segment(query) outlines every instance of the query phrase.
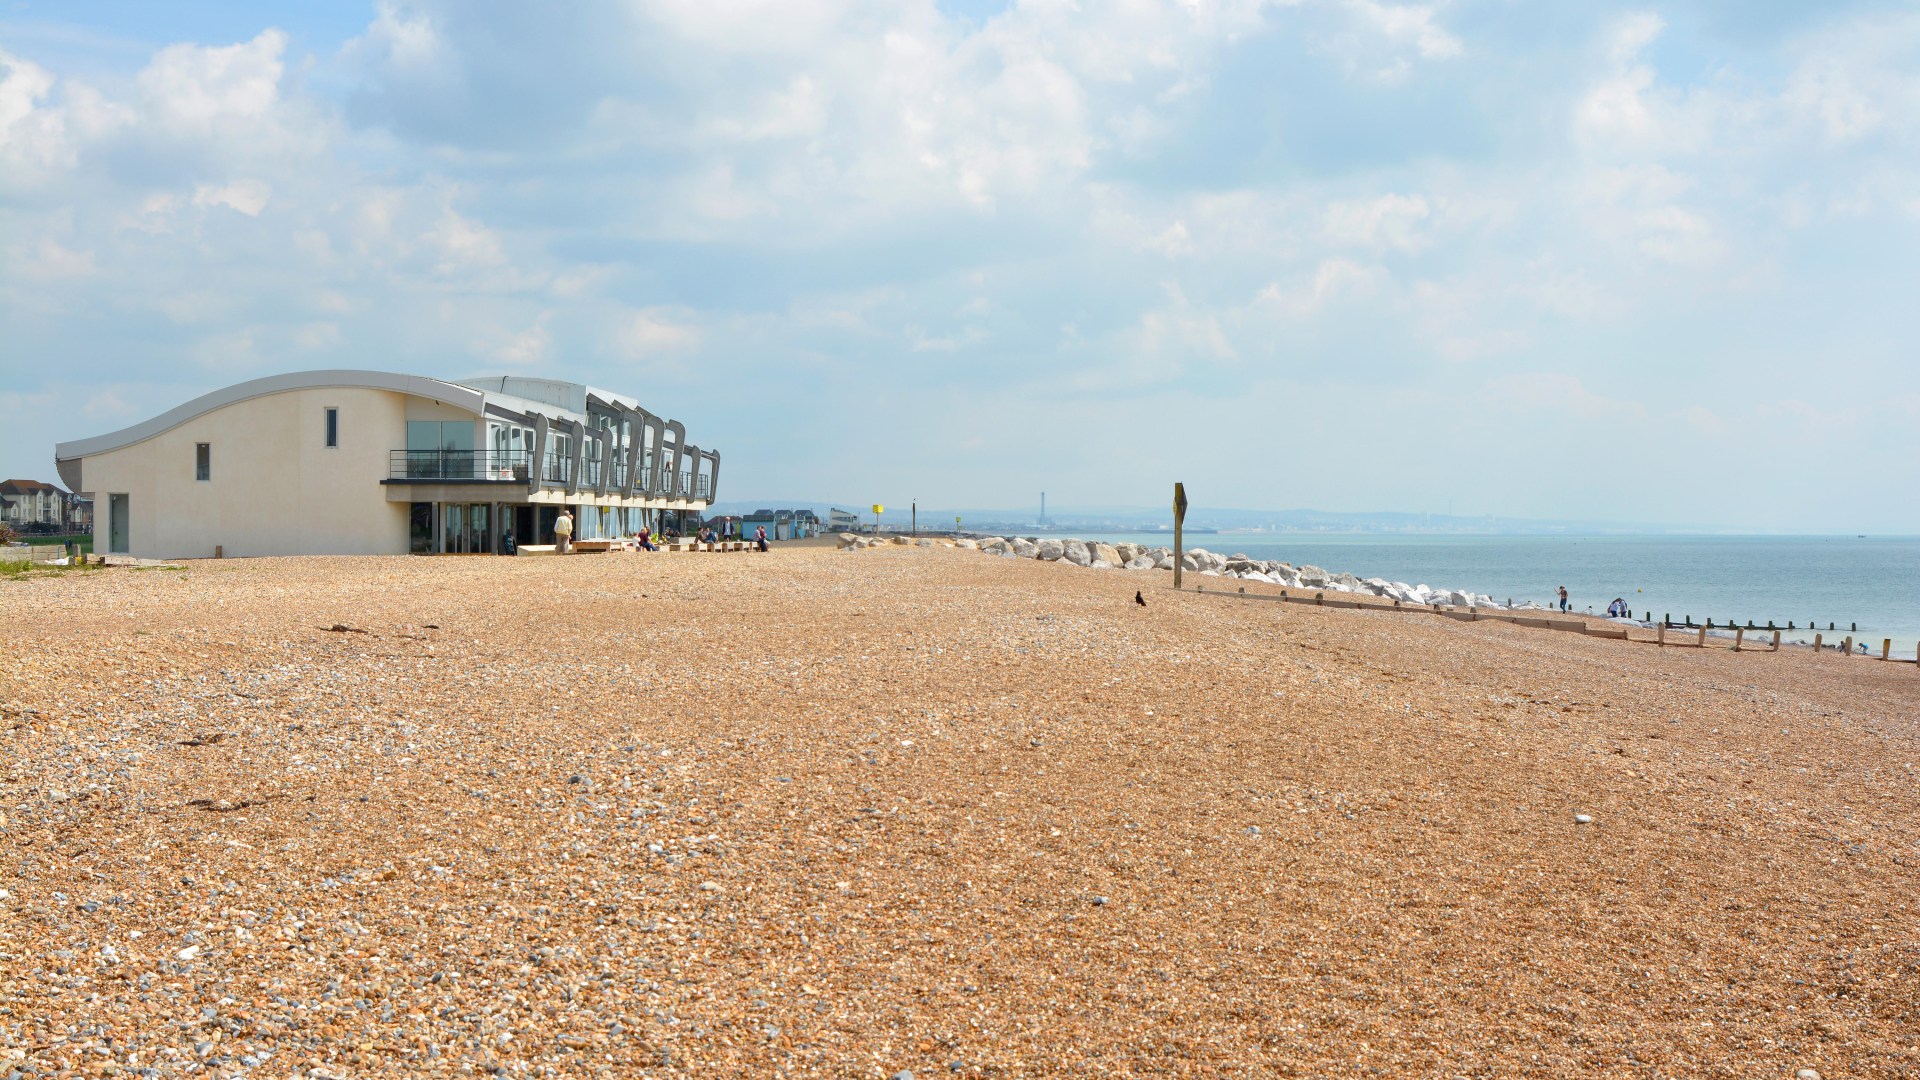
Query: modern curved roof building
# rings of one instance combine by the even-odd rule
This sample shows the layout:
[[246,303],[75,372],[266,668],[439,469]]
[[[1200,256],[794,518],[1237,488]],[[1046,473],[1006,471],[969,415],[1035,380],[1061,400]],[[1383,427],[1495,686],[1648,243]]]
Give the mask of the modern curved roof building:
[[576,540],[625,534],[674,511],[704,512],[717,490],[720,454],[689,442],[683,424],[646,410],[635,399],[577,383],[511,376],[453,381],[378,371],[326,370],[277,375],[225,387],[114,433],[57,444],[55,460],[64,483],[95,496],[95,551],[158,558],[324,554],[488,553],[551,540],[553,521],[564,507],[574,516]]

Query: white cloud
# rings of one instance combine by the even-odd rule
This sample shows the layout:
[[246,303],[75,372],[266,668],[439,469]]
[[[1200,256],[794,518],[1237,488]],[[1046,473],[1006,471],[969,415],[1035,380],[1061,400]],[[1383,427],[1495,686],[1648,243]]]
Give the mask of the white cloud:
[[247,43],[218,47],[178,44],[162,49],[138,78],[152,116],[163,124],[200,133],[210,133],[220,125],[236,121],[255,121],[265,118],[278,103],[286,35],[278,30],[266,30]]
[[45,107],[55,81],[52,74],[43,68],[0,51],[0,174],[14,175],[16,184],[21,173],[44,174],[72,164],[73,151],[66,138],[65,124],[60,114]]
[[462,216],[451,208],[446,208],[433,228],[421,238],[439,253],[437,268],[442,275],[502,266],[507,260],[501,239],[495,232]]
[[201,185],[196,188],[192,201],[195,206],[224,206],[249,217],[257,217],[265,208],[271,197],[271,187],[260,180],[241,180],[223,185]]
[[1194,356],[1224,360],[1234,358],[1237,354],[1216,315],[1193,305],[1179,286],[1170,283],[1164,286],[1169,302],[1165,308],[1144,313],[1132,335],[1134,345],[1141,354],[1151,356],[1173,355],[1176,372],[1183,369]]
[[691,318],[691,313],[683,309],[651,307],[629,313],[622,322],[617,334],[617,345],[623,355],[637,359],[649,358],[662,354],[685,353],[698,347],[702,339],[701,331]]
[[1624,66],[1635,63],[1643,51],[1663,33],[1667,25],[1663,18],[1653,12],[1633,12],[1617,20],[1608,38],[1608,54],[1615,64]]
[[1146,242],[1145,247],[1169,257],[1179,257],[1192,255],[1196,250],[1190,233],[1184,221],[1176,221],[1163,231]]
[[1273,311],[1287,318],[1298,319],[1316,315],[1331,305],[1349,300],[1365,298],[1377,292],[1386,279],[1384,271],[1343,258],[1333,258],[1320,263],[1308,278],[1285,284],[1273,282],[1260,289],[1253,302],[1254,311]]
[[522,331],[509,335],[488,351],[495,361],[509,368],[525,368],[539,366],[551,358],[553,342],[550,327],[552,311],[542,311],[531,326]]
[[1662,261],[1679,264],[1698,264],[1710,261],[1722,253],[1724,248],[1717,238],[1711,224],[1703,215],[1674,206],[1663,206],[1642,213],[1637,220],[1638,245],[1641,251]]
[[1369,200],[1340,202],[1329,205],[1324,216],[1326,234],[1336,244],[1392,249],[1408,253],[1415,252],[1427,244],[1421,229],[1433,213],[1423,196],[1390,194]]
[[1563,372],[1520,372],[1489,380],[1483,391],[1496,417],[1515,410],[1538,415],[1543,413],[1556,419],[1589,423],[1598,431],[1617,430],[1619,424],[1645,425],[1650,413],[1642,403],[1608,396],[1590,391],[1578,377]]
[[94,258],[92,252],[71,250],[48,238],[42,239],[36,250],[18,259],[20,272],[29,278],[50,279],[86,277],[96,272]]
[[1427,59],[1448,59],[1459,56],[1464,50],[1461,41],[1437,23],[1435,9],[1430,5],[1382,3],[1377,0],[1348,0],[1349,6],[1365,20],[1389,39],[1412,42],[1420,56]]

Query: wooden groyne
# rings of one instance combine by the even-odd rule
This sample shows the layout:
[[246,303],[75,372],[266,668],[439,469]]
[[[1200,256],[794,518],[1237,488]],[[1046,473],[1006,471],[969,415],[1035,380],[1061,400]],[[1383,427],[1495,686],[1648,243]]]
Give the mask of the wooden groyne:
[[[1577,619],[1555,618],[1541,615],[1433,605],[1406,604],[1397,600],[1379,604],[1352,598],[1351,594],[1331,597],[1323,590],[1297,594],[1285,587],[1274,593],[1250,592],[1242,585],[1235,592],[1196,584],[1194,593],[1208,596],[1388,613],[1429,614],[1465,622],[1503,622],[1518,626],[1674,648],[1710,648],[1709,624],[1682,626],[1665,621],[1655,624],[1653,640],[1632,637],[1629,627]],[[1778,652],[1782,648],[1782,628],[1753,628],[1757,636],[1750,640],[1747,626],[1730,626],[1733,638],[1712,637],[1711,641],[1728,641],[1727,652]],[[1913,658],[1893,656],[1893,639],[1882,639],[1879,655],[1854,653],[1854,638],[1849,635],[1839,647],[1842,655],[1920,666],[1920,642],[1916,643]],[[1823,635],[1816,633],[1813,647],[1817,654],[1823,647]],[[1669,638],[1669,629],[1683,629],[1690,632]]]

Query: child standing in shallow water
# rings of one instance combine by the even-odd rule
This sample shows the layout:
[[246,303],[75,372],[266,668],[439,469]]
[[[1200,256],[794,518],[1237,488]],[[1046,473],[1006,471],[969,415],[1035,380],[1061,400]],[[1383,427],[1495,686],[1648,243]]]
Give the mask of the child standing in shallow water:
[[1560,609],[1563,613],[1568,611],[1570,607],[1568,589],[1563,585],[1558,588],[1558,596]]

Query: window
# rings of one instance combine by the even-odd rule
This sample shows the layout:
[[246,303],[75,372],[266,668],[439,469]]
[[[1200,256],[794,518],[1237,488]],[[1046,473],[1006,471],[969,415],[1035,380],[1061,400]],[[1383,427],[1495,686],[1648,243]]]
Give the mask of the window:
[[325,447],[330,448],[337,448],[339,444],[339,431],[338,427],[339,411],[338,407],[326,407],[325,412]]
[[210,443],[197,443],[196,451],[195,477],[197,481],[210,481]]

